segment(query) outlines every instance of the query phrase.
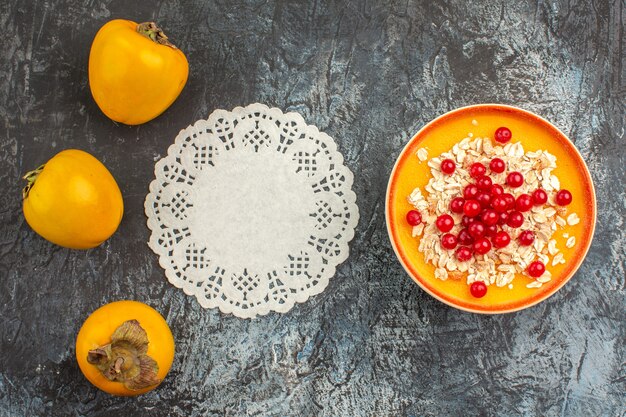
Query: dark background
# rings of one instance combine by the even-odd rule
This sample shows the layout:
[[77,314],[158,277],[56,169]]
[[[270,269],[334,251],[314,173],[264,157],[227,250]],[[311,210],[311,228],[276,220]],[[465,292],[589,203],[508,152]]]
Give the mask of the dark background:
[[[531,1],[256,1],[0,0],[0,100],[0,416],[514,416],[618,416],[626,414],[625,323],[624,145],[625,141],[624,1],[535,0]],[[168,283],[147,243],[149,233],[142,207],[156,160],[164,155],[179,130],[219,108],[228,110],[257,101],[301,114],[335,139],[354,175],[361,218],[349,257],[323,293],[283,315],[273,314],[250,321],[202,309],[196,301]],[[431,298],[407,277],[391,251],[384,222],[384,195],[390,170],[403,145],[427,121],[455,107],[483,102],[507,103],[531,110],[553,122],[571,138],[589,165],[596,187],[599,213],[594,243],[580,270],[559,293],[534,308],[500,317],[461,313]],[[158,22],[188,57],[191,75],[181,96],[163,116],[140,127],[118,125],[104,117],[90,96],[87,72],[89,47],[98,28],[112,18]],[[37,236],[24,221],[21,209],[21,176],[65,148],[85,149],[103,161],[121,185],[126,208],[120,230],[100,248],[76,252],[55,246]],[[82,377],[74,358],[74,339],[83,320],[103,303],[132,298],[156,307],[170,324],[178,345],[173,370],[160,388],[138,398],[114,398],[95,389]]]

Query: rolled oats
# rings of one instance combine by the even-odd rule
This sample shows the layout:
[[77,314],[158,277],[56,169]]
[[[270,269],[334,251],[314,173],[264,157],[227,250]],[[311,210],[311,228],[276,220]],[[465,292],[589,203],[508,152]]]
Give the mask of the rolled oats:
[[412,237],[421,236],[424,229],[424,222],[412,227]]
[[553,239],[548,242],[548,253],[551,255],[555,255],[558,251],[559,253],[559,249],[556,248],[556,240]]
[[576,213],[571,213],[567,218],[567,224],[572,225],[572,226],[577,224],[581,221]]
[[442,280],[447,280],[448,276],[448,271],[444,268],[437,268],[434,273],[435,277]]
[[565,263],[563,253],[558,253],[553,257],[552,262],[552,266],[554,266],[561,263]]

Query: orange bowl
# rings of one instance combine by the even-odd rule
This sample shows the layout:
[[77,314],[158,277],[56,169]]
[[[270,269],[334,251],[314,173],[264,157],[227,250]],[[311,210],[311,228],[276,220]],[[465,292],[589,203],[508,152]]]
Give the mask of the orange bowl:
[[[429,294],[446,304],[465,311],[487,314],[493,314],[517,311],[539,303],[558,291],[574,274],[581,264],[590,246],[596,222],[596,202],[593,184],[587,167],[579,152],[565,135],[549,122],[533,113],[512,106],[493,104],[480,104],[456,109],[437,118],[426,125],[409,141],[399,156],[391,173],[386,196],[386,223],[391,243],[398,259],[412,279]],[[525,151],[546,150],[557,157],[557,167],[551,172],[559,178],[562,187],[572,191],[573,201],[567,208],[568,214],[574,212],[578,214],[581,223],[559,227],[552,236],[567,262],[554,266],[550,263],[545,267],[552,273],[552,279],[540,288],[526,288],[531,278],[517,273],[512,283],[514,288],[490,286],[487,295],[482,298],[472,297],[465,279],[443,281],[434,277],[435,266],[425,262],[424,255],[418,251],[419,237],[411,237],[412,227],[406,223],[405,214],[413,208],[406,199],[415,188],[420,187],[424,196],[429,194],[423,189],[432,176],[426,161],[420,161],[415,154],[419,148],[427,148],[429,159],[449,150],[470,133],[475,137],[488,137],[493,140],[494,131],[501,126],[507,126],[513,133],[512,143],[520,141]],[[576,244],[571,248],[566,248],[564,235],[576,237]]]

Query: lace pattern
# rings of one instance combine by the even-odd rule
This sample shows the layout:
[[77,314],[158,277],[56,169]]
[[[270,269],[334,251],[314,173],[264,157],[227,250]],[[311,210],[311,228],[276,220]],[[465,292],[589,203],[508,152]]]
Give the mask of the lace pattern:
[[157,255],[169,281],[189,295],[195,296],[204,308],[216,308],[242,318],[250,318],[273,311],[284,312],[324,290],[338,265],[347,259],[351,240],[359,217],[355,193],[351,190],[353,175],[346,167],[333,139],[313,126],[307,125],[298,113],[285,113],[258,103],[243,108],[239,107],[230,112],[219,110],[181,131],[165,157],[155,164],[155,177],[144,205],[151,234],[149,245]]

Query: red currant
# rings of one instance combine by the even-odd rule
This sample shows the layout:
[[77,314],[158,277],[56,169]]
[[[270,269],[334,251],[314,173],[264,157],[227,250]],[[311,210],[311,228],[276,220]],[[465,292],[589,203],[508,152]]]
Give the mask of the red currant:
[[511,130],[506,127],[499,127],[495,132],[494,136],[496,141],[501,143],[505,143],[512,139],[512,134]]
[[476,253],[483,255],[487,253],[491,250],[492,246],[491,242],[486,238],[483,237],[478,239],[473,243],[473,248]]
[[535,205],[541,205],[546,203],[548,199],[548,195],[547,194],[543,189],[539,188],[538,189],[534,191],[532,195],[533,201]]
[[457,237],[452,234],[448,233],[445,233],[441,238],[441,245],[446,249],[454,249],[457,245]]
[[504,172],[506,168],[506,164],[502,159],[498,158],[493,158],[490,162],[489,166],[491,171],[495,173],[500,173]]
[[467,261],[472,258],[472,252],[469,248],[465,246],[461,246],[456,252],[456,256],[458,260],[462,262]]
[[465,201],[463,209],[464,214],[469,217],[476,217],[481,211],[481,206],[479,202],[475,200],[470,200]]
[[481,219],[484,224],[488,226],[495,225],[497,224],[499,217],[498,213],[495,210],[491,209],[485,209],[481,214]]
[[486,173],[486,169],[484,165],[482,163],[476,162],[471,165],[470,168],[469,173],[470,171],[470,176],[476,179],[481,177]]
[[507,221],[508,217],[508,213],[507,211],[499,213],[498,225],[505,225]]
[[502,195],[504,192],[504,190],[502,186],[498,184],[493,184],[490,190],[491,195],[494,196]]
[[476,196],[476,200],[478,201],[481,206],[485,208],[490,206],[492,195],[486,192],[482,191]]
[[463,208],[465,200],[461,197],[457,197],[453,199],[452,199],[450,203],[450,210],[454,213],[463,213]]
[[478,221],[473,221],[467,228],[467,229],[469,233],[474,239],[478,239],[484,236],[485,232],[485,225],[482,223]]
[[534,242],[535,236],[533,232],[529,230],[526,230],[519,234],[518,239],[520,245],[525,246],[529,246]]
[[410,210],[406,215],[406,220],[410,226],[415,226],[421,223],[421,216],[419,212],[415,210]]
[[458,237],[458,243],[462,245],[469,245],[473,243],[473,239],[469,233],[467,229],[463,229],[459,232]]
[[495,235],[492,240],[493,244],[496,248],[503,248],[507,246],[510,242],[510,238],[509,234],[505,231],[500,231],[495,234]]
[[520,172],[514,171],[508,174],[506,178],[506,183],[511,187],[516,188],[520,186],[524,183],[524,178],[523,176]]
[[438,229],[442,232],[448,232],[453,228],[454,224],[454,220],[451,216],[447,214],[444,214],[439,216],[436,220],[436,225]]
[[441,163],[440,168],[443,173],[446,174],[450,175],[450,174],[454,173],[456,166],[455,162],[451,159],[444,159]]
[[527,271],[530,276],[536,278],[540,277],[545,271],[545,265],[540,261],[534,261],[528,266]]
[[513,195],[509,193],[504,193],[503,196],[507,204],[507,210],[514,209],[515,207],[515,199]]
[[565,189],[561,189],[561,190],[557,192],[555,200],[557,204],[561,206],[565,206],[569,205],[572,201],[572,196],[571,192]]
[[520,194],[517,198],[515,207],[518,211],[523,212],[529,211],[532,207],[533,203],[533,201],[532,197],[528,194]]
[[490,190],[492,185],[492,181],[490,177],[486,176],[483,175],[476,180],[476,184],[480,190]]
[[475,219],[464,215],[462,218],[461,223],[463,227],[468,227],[474,220]]
[[464,197],[466,200],[473,199],[476,197],[479,192],[479,190],[477,186],[473,184],[469,184],[464,188],[463,193]]
[[487,287],[485,283],[481,281],[475,281],[477,282],[473,282],[470,286],[470,292],[473,297],[477,298],[481,298],[485,296],[487,292]]
[[506,198],[502,195],[499,195],[494,197],[491,202],[491,206],[496,212],[500,212],[501,213],[506,211],[508,207],[508,203]]
[[511,211],[508,215],[507,221],[506,223],[509,227],[516,228],[520,227],[523,223],[524,222],[524,218],[523,214],[518,211]]
[[497,225],[490,225],[486,227],[486,229],[485,236],[490,237],[494,237],[498,233],[498,229]]

